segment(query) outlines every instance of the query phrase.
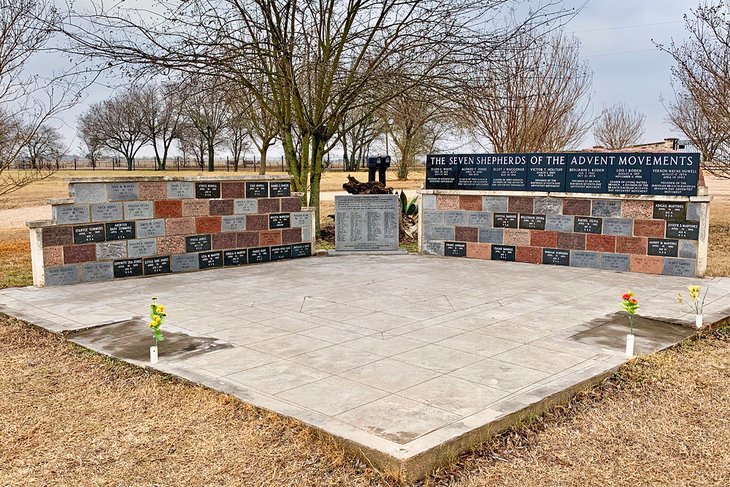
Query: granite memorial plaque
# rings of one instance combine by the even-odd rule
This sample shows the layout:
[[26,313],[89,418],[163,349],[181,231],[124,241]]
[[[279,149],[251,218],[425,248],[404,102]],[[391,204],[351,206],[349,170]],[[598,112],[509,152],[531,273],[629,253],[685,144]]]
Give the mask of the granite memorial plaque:
[[79,268],[76,266],[65,266],[63,267],[54,267],[45,269],[45,285],[49,286],[60,285],[66,285],[78,283],[80,282]]
[[106,232],[106,241],[119,240],[124,240],[133,239],[136,237],[135,222],[116,222],[114,223],[109,223],[105,224]]
[[291,183],[287,181],[288,182],[270,182],[269,184],[270,190],[269,197],[273,198],[276,197],[289,197],[291,194]]
[[645,153],[622,153],[615,156],[608,168],[607,177],[607,192],[613,194],[650,194],[650,188],[652,165],[652,158],[651,154]]
[[335,202],[336,225],[335,232],[336,251],[397,251],[399,247],[399,234],[400,204],[397,194],[384,194],[382,195],[335,195]]
[[527,176],[528,156],[524,154],[491,154],[485,157],[486,161],[491,165],[491,190],[522,191],[528,189]]
[[228,250],[224,251],[224,266],[238,266],[247,264],[247,249],[237,249],[235,250]]
[[688,277],[695,277],[696,273],[696,262],[694,259],[664,258],[662,273],[666,275]]
[[596,252],[588,251],[572,251],[571,254],[570,265],[575,267],[588,268],[598,268],[600,263],[600,254]]
[[96,203],[91,205],[91,217],[93,222],[105,222],[123,219],[123,208],[121,203]]
[[666,238],[680,239],[699,240],[699,222],[686,222],[668,221],[666,225]]
[[198,254],[199,262],[199,269],[205,269],[218,267],[222,267],[223,265],[222,251],[215,251],[213,252],[203,252]]
[[515,262],[515,246],[495,245],[491,245],[491,260],[495,260],[510,261]]
[[176,254],[171,256],[171,264],[172,272],[185,272],[197,270],[199,269],[199,260],[197,254]]
[[298,244],[292,244],[292,258],[298,258],[307,257],[311,255],[311,243],[302,243]]
[[426,189],[455,189],[457,185],[457,181],[459,168],[455,155],[428,155],[426,159]]
[[570,250],[559,249],[543,248],[543,263],[551,265],[559,265],[568,266],[570,263]]
[[270,255],[268,247],[263,247],[259,248],[254,248],[248,249],[248,259],[249,263],[255,263],[266,262],[270,261]]
[[600,256],[600,268],[606,270],[625,272],[630,272],[630,256],[626,254],[620,254],[602,253]]
[[686,220],[686,203],[670,202],[655,202],[653,209],[653,219],[678,220]]
[[296,212],[291,214],[290,221],[291,227],[296,227],[300,228],[311,227],[312,221],[311,217],[311,213],[307,212]]
[[258,203],[256,199],[234,199],[234,214],[249,214],[258,212]]
[[244,231],[246,228],[246,221],[244,215],[223,215],[221,221],[221,232],[227,232]]
[[514,213],[493,213],[493,228],[518,228],[518,214]]
[[671,257],[678,257],[678,240],[672,239],[660,239],[648,238],[648,255]]
[[52,206],[52,216],[56,223],[60,225],[67,224],[86,223],[90,222],[90,207],[86,204],[73,204],[69,205]]
[[546,220],[546,224],[545,229],[549,231],[572,232],[574,227],[574,217],[569,215],[547,215]]
[[466,257],[466,243],[456,242],[444,242],[444,255],[454,257]]
[[529,157],[527,178],[528,187],[529,191],[565,192],[566,154],[532,154]]
[[574,220],[574,232],[581,233],[587,233],[598,234],[602,233],[602,219],[600,218],[576,216]]
[[652,162],[651,194],[658,195],[696,196],[697,192],[697,187],[699,175],[700,161],[700,155],[691,153],[672,153],[668,154],[654,154]]
[[141,258],[139,259],[130,259],[118,260],[113,262],[113,268],[114,278],[134,277],[143,275],[143,262]]
[[211,250],[211,235],[198,235],[194,236],[189,236],[185,237],[186,247],[186,252],[190,253],[193,252],[197,252]]
[[144,238],[160,236],[165,236],[165,219],[155,219],[153,220],[138,220],[136,223],[136,234],[137,238]]
[[269,186],[268,182],[246,182],[245,189],[246,187],[246,198],[269,198]]
[[500,229],[480,229],[479,232],[478,241],[482,243],[503,244],[504,230]]
[[153,275],[167,273],[171,273],[171,264],[169,256],[164,256],[160,257],[156,257],[148,258],[144,259],[143,268],[144,266],[144,275]]
[[607,235],[629,236],[633,236],[633,220],[626,218],[603,218],[603,233]]
[[290,213],[282,213],[280,214],[269,214],[269,229],[273,229],[288,228],[290,227]]
[[191,199],[195,197],[195,191],[193,182],[185,181],[169,181],[167,184],[167,199]]
[[127,257],[127,241],[114,241],[112,242],[108,242],[98,243],[96,246],[96,256],[97,260],[118,260]]
[[73,238],[74,244],[83,244],[97,242],[105,242],[105,232],[103,223],[98,225],[93,225],[77,226],[73,227]]
[[221,192],[220,183],[216,182],[195,182],[195,197],[199,199],[215,199],[220,198]]
[[485,161],[484,157],[477,155],[472,156],[455,156],[458,165],[457,178],[455,189],[476,190],[490,190],[490,173],[491,175],[490,165]]
[[568,192],[591,193],[607,193],[607,178],[608,168],[615,155],[605,154],[568,154],[567,159],[566,184],[565,189]]
[[156,243],[156,239],[152,238],[147,239],[131,240],[127,242],[128,248],[127,246],[128,257],[132,258],[147,257],[156,255],[157,251]]
[[82,264],[82,269],[83,281],[88,282],[95,282],[111,280],[114,276],[113,269],[113,264],[110,262],[90,262]]
[[546,219],[546,215],[528,214],[519,214],[519,228],[524,229],[530,229],[545,230]]
[[[490,212],[476,211],[474,212],[468,212],[467,219],[467,225],[472,227],[483,228],[492,228],[492,215]],[[424,212],[424,224],[428,221],[427,215],[432,214],[437,218],[439,216],[443,217],[443,213],[439,212]],[[431,223],[439,224],[444,222],[436,221]]]
[[154,217],[154,212],[153,203],[150,201],[130,201],[128,202],[124,202],[124,219],[131,220],[150,219]]
[[134,200],[138,199],[137,183],[132,182],[130,183],[108,183],[107,192],[109,201],[113,201]]
[[292,258],[292,245],[282,245],[280,246],[272,246],[270,249],[270,260],[273,261],[279,260],[288,259]]

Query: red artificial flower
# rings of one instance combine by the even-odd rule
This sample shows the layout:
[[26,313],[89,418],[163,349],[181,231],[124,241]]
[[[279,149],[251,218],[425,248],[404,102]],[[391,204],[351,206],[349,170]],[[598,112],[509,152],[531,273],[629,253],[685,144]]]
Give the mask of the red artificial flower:
[[624,300],[628,300],[630,299],[630,295],[631,294],[627,293],[622,296],[623,301]]
[[633,304],[637,304],[637,300],[633,298],[629,301]]

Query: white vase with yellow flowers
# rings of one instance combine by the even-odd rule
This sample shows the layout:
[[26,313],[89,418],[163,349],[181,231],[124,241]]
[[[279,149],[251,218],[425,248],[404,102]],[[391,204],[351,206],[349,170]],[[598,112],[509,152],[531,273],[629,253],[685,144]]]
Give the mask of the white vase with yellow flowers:
[[691,285],[687,287],[689,297],[688,301],[683,297],[682,293],[678,293],[677,300],[679,304],[687,304],[694,313],[695,315],[695,328],[700,329],[703,325],[703,310],[708,290],[707,288],[703,294],[700,286],[696,285]]
[[157,303],[157,298],[153,296],[150,306],[150,321],[147,326],[152,329],[153,335],[154,345],[150,347],[150,364],[157,364],[159,360],[158,343],[164,340],[164,337],[160,329],[167,315],[165,311],[164,305]]

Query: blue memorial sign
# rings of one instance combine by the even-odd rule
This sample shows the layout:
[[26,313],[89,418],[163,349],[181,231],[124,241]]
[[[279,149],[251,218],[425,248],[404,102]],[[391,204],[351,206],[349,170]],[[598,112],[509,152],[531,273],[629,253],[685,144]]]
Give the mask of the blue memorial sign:
[[528,166],[527,181],[528,189],[532,191],[559,192],[565,192],[566,154],[547,154],[527,154],[528,158]]
[[651,194],[662,195],[694,196],[697,192],[697,186],[699,177],[700,163],[700,155],[695,153],[665,153],[661,154],[653,154],[651,178]]
[[482,156],[491,166],[491,190],[520,191],[528,190],[527,183],[528,155],[522,154],[492,154],[490,155]]

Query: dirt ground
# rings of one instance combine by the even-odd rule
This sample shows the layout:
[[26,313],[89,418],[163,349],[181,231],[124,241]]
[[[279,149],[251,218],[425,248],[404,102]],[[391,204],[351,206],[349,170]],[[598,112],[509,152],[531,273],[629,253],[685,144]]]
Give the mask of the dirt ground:
[[[92,353],[39,329],[0,314],[0,485],[241,485],[354,486],[395,484],[297,423],[257,410],[228,396],[139,369]],[[727,336],[720,333],[633,361],[602,385],[583,393],[568,405],[502,435],[477,452],[462,456],[451,470],[438,472],[421,484],[460,487],[503,485],[526,486],[551,485],[729,485],[730,479],[730,345]]]

